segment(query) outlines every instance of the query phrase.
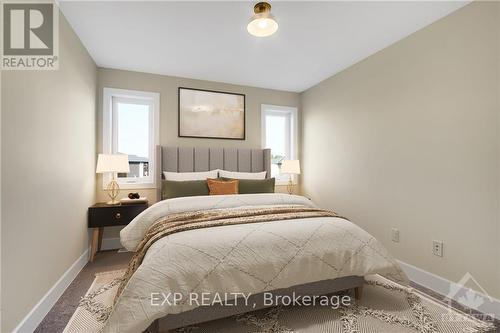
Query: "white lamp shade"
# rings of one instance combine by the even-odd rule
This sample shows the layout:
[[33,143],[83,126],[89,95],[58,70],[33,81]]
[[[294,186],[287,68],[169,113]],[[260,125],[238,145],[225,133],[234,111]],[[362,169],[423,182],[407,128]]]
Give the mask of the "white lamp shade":
[[129,173],[130,171],[129,166],[128,155],[122,154],[99,154],[97,163],[96,172],[97,173],[117,172],[122,173]]
[[284,174],[300,174],[301,172],[300,168],[300,164],[299,160],[284,160],[281,166],[281,173]]

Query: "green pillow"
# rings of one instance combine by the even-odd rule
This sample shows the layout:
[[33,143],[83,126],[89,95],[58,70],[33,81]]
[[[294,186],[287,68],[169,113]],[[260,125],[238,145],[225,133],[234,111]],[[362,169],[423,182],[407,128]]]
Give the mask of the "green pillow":
[[[239,183],[239,194],[267,193],[275,193],[275,178],[269,178],[267,179],[238,179]],[[225,180],[229,180],[231,178],[220,178]]]
[[162,183],[162,195],[163,199],[167,199],[179,197],[200,196],[209,195],[209,189],[206,180],[181,181],[163,180]]

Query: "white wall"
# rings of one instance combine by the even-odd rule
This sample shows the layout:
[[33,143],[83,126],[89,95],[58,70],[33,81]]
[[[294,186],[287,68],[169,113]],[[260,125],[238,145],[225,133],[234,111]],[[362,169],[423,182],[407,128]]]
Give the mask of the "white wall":
[[[456,282],[469,271],[492,296],[500,298],[499,142],[499,115],[500,111],[499,88],[499,4],[494,2],[474,2],[469,5],[315,86],[302,94],[303,130],[302,150],[303,170],[302,185],[305,193],[322,206],[333,209],[350,218],[381,241],[398,259]],[[443,240],[445,244],[443,259],[432,255],[432,239]],[[400,229],[401,243],[391,243],[391,227]]]
[[87,207],[95,201],[95,157],[96,123],[95,119],[96,77],[97,67],[62,15],[60,15],[60,69],[56,71],[3,71],[1,81],[1,132],[2,186],[1,190],[2,222],[1,246],[2,262],[1,288],[2,292],[2,332],[11,332],[61,276],[88,248],[87,221]]

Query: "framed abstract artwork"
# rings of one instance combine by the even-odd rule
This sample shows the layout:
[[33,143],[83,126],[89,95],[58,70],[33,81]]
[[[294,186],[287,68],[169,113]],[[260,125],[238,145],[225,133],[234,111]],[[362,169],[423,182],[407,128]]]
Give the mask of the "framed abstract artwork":
[[178,137],[205,138],[245,140],[245,95],[243,94],[215,91],[179,87],[178,94]]

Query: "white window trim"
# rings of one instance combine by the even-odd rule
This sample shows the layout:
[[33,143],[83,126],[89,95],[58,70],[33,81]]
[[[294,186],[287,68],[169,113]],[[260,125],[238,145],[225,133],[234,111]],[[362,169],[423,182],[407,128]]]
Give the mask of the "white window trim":
[[[267,148],[266,145],[266,114],[271,113],[275,113],[277,114],[282,113],[291,115],[290,119],[292,123],[290,127],[292,129],[292,133],[290,133],[290,159],[298,159],[298,108],[294,107],[282,106],[267,104],[261,104],[261,144],[263,149]],[[286,185],[289,181],[281,180],[276,179],[276,185]],[[292,176],[292,181],[296,184],[298,179],[296,175]]]
[[[159,126],[160,104],[160,94],[151,92],[110,88],[103,88],[103,111],[102,152],[106,154],[111,154],[113,150],[112,125],[113,125],[112,112],[112,98],[115,97],[123,98],[144,99],[152,102],[152,111],[153,115],[151,120],[153,123],[151,127],[154,130],[150,134],[150,142],[154,142],[150,147],[150,161],[149,170],[150,174],[148,182],[142,182],[132,183],[118,179],[119,184],[121,189],[137,189],[156,188],[155,179],[156,168],[155,153],[155,148],[159,143]],[[111,173],[105,173],[102,178],[102,187],[104,190],[111,179]]]

